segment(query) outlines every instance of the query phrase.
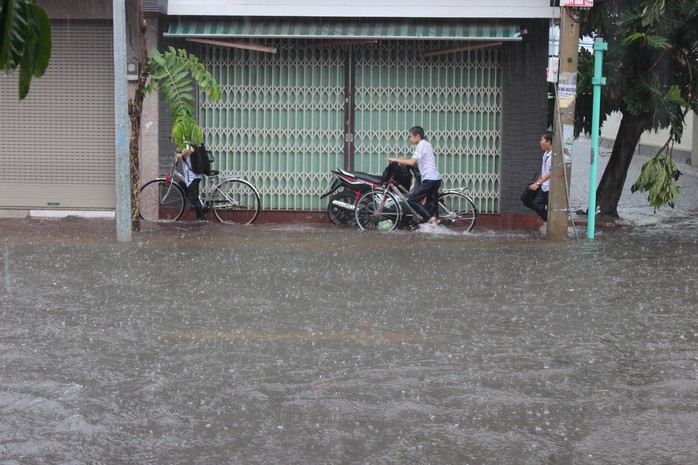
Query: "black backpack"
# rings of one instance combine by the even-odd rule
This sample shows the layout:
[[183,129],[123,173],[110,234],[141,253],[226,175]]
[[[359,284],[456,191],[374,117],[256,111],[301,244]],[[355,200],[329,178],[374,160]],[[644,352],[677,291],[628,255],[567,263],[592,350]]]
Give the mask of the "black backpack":
[[398,163],[391,163],[385,168],[381,177],[382,182],[386,182],[390,179],[392,179],[394,183],[402,187],[407,193],[410,190],[412,181],[412,173],[406,166]]
[[194,151],[189,155],[187,164],[193,173],[209,176],[211,172],[211,165],[214,159],[210,151],[208,151],[203,143],[198,146],[194,146]]

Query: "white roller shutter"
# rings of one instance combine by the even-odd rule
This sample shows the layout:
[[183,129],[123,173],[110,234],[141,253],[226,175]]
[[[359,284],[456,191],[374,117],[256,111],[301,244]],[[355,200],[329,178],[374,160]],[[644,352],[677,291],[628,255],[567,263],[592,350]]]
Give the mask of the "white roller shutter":
[[0,208],[115,209],[114,106],[112,27],[110,22],[53,22],[53,50],[49,68],[43,77],[33,79],[28,97],[20,103],[18,99],[17,72],[10,76],[0,75],[0,142]]

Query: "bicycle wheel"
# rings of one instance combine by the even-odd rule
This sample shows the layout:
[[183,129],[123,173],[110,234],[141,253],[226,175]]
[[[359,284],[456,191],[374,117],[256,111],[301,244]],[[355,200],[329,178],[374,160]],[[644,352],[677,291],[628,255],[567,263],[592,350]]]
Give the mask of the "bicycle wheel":
[[158,222],[170,222],[178,220],[182,216],[185,205],[185,195],[183,190],[176,182],[168,181],[164,179],[156,179],[144,184],[140,191],[139,210],[139,216],[144,220]]
[[472,230],[476,222],[477,216],[477,210],[472,200],[465,194],[458,192],[445,192],[440,194],[438,199],[439,205],[439,220],[446,225],[467,231]]
[[248,182],[241,179],[225,179],[220,183],[213,187],[212,200],[212,205],[215,216],[222,222],[228,224],[249,224],[255,221],[259,213],[260,205],[260,198],[255,188]]
[[385,232],[394,230],[398,224],[402,214],[398,200],[392,193],[382,190],[374,190],[364,193],[357,202],[355,207],[355,219],[360,229],[365,230],[379,230]]
[[349,224],[353,223],[355,220],[354,208],[351,209],[336,205],[335,202],[340,202],[354,207],[357,193],[345,190],[331,196],[328,202],[327,211],[328,216],[331,222],[336,225]]

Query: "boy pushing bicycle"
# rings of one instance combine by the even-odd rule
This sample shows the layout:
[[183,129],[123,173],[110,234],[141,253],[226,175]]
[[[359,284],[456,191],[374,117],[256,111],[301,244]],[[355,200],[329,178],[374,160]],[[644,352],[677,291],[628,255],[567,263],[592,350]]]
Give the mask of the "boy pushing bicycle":
[[199,197],[200,183],[203,175],[193,172],[189,163],[184,157],[187,157],[194,152],[194,148],[187,144],[184,149],[176,154],[177,158],[182,160],[183,173],[186,185],[186,195],[195,211],[197,223],[205,223],[208,221],[204,215],[204,208]]
[[[418,166],[421,176],[421,180],[419,184],[410,194],[407,199],[411,207],[423,217],[424,222],[434,223],[439,224],[438,213],[438,195],[442,180],[441,176],[437,168],[433,148],[430,143],[426,140],[424,129],[418,125],[409,130],[409,141],[414,146],[414,152],[412,158],[388,158],[388,163],[397,163],[408,166]],[[426,198],[425,204],[421,205],[421,200]]]

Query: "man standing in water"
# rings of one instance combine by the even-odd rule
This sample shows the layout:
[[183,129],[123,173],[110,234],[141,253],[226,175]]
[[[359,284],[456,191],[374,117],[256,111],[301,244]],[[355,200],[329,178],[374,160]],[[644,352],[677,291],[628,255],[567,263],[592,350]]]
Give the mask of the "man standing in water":
[[540,139],[540,146],[544,151],[541,168],[541,173],[537,179],[529,186],[529,190],[537,191],[537,194],[530,208],[538,214],[543,221],[547,222],[547,211],[549,192],[549,180],[551,176],[553,135],[552,132],[545,132]]
[[[423,128],[416,126],[409,130],[409,138],[410,142],[414,147],[414,152],[412,158],[407,159],[403,158],[388,158],[388,163],[397,163],[408,166],[412,166],[417,165],[421,176],[421,181],[408,198],[409,203],[423,218],[425,222],[434,223],[438,223],[438,192],[441,185],[441,176],[437,168],[433,149],[430,143],[426,140]],[[421,200],[426,198],[425,204],[421,205]]]

